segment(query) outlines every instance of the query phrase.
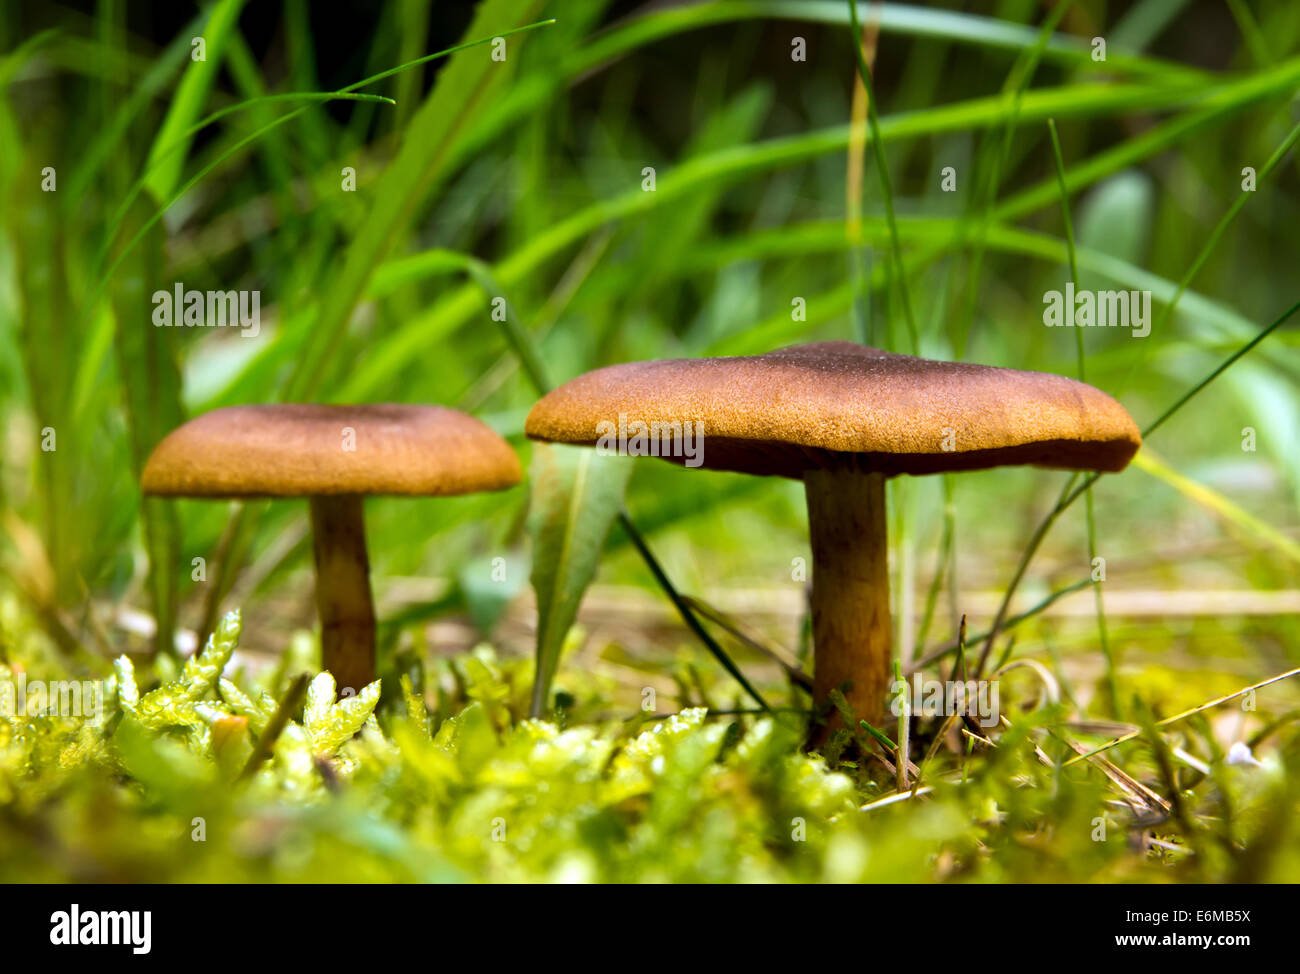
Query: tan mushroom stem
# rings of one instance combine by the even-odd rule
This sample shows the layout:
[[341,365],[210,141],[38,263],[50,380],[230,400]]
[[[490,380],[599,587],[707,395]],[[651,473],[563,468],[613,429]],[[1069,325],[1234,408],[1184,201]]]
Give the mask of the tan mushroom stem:
[[[848,469],[818,469],[804,475],[813,563],[811,604],[814,651],[814,699],[818,707],[827,701],[830,691],[849,683],[844,695],[858,717],[878,726],[885,714],[885,697],[890,678],[892,640],[888,581],[885,475]],[[814,729],[813,744],[821,744],[842,721],[833,708],[826,724]]]
[[316,573],[316,603],[321,626],[322,666],[333,675],[340,694],[349,686],[355,693],[375,679],[375,617],[369,579],[369,565],[365,539],[363,499],[360,495],[312,496],[310,503]]

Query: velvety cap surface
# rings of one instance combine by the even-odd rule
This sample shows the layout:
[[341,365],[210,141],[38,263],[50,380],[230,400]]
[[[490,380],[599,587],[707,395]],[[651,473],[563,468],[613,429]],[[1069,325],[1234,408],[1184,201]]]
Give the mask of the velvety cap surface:
[[660,441],[654,454],[681,463],[684,451],[667,448],[675,423],[702,423],[702,467],[799,478],[809,469],[846,464],[890,474],[956,471],[1017,464],[1114,472],[1124,468],[1141,444],[1139,429],[1122,406],[1097,388],[1058,375],[970,364],[941,362],[881,351],[847,341],[799,345],[758,356],[648,361],[616,365],[581,375],[547,395],[533,407],[526,424],[527,435],[538,440],[595,445],[610,428],[636,430],[635,423],[660,424]]
[[377,404],[353,406],[339,405],[281,404],[230,407],[202,414],[164,437],[147,461],[141,477],[145,494],[193,497],[260,497],[352,494],[453,495],[506,488],[521,481],[521,469],[515,453],[501,437],[482,422],[456,410],[436,406]]

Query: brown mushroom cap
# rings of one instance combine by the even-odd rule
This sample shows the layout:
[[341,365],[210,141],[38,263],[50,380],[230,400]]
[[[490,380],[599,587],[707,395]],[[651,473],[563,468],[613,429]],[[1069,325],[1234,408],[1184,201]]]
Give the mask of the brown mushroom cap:
[[1026,464],[1057,468],[1116,472],[1124,468],[1142,443],[1139,430],[1125,409],[1105,393],[1081,382],[1051,374],[962,363],[940,362],[878,350],[850,342],[837,341],[799,345],[757,356],[666,360],[620,364],[581,375],[548,394],[534,406],[526,422],[526,435],[539,440],[591,445],[599,442],[598,424],[640,421],[646,423],[703,422],[702,465],[706,468],[800,478],[807,470],[843,466],[889,474],[920,474]]
[[[276,404],[229,407],[208,412],[180,426],[161,441],[147,461],[141,479],[144,494],[189,497],[271,497],[376,494],[446,496],[502,489],[520,483],[521,469],[516,454],[502,438],[481,421],[455,410],[436,406],[383,404],[355,405]],[[344,449],[347,436],[356,450]]]

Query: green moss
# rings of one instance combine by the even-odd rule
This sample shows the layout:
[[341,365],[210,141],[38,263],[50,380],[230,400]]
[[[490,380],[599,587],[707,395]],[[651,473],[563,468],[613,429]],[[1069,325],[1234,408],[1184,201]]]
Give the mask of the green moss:
[[[1191,853],[1135,850],[1128,818],[1100,773],[1080,765],[1058,771],[1034,756],[1052,714],[1022,714],[993,748],[945,765],[927,796],[863,811],[860,806],[885,793],[852,763],[835,770],[801,748],[802,722],[788,717],[715,717],[696,707],[659,720],[569,725],[520,718],[525,705],[514,663],[498,663],[486,648],[454,662],[464,686],[435,713],[415,688],[427,674],[404,674],[399,693],[381,703],[379,682],[338,703],[329,674],[316,676],[298,719],[286,724],[269,759],[246,781],[239,776],[290,681],[284,673],[267,673],[264,684],[224,673],[239,637],[239,617],[231,613],[201,654],[156,688],[123,657],[105,683],[110,693],[99,725],[69,717],[0,717],[0,878],[8,880],[299,881],[781,881],[1102,880],[1233,877],[1248,869],[1270,870],[1259,878],[1294,877],[1296,840],[1276,812],[1296,808],[1294,757],[1289,775],[1276,754],[1261,768],[1217,765],[1215,775],[1184,783],[1198,834],[1180,835],[1174,822],[1160,823],[1154,832]],[[10,679],[28,654],[14,644],[0,678]],[[1231,806],[1231,842],[1217,842],[1215,829]],[[566,686],[580,704],[585,690],[580,678],[567,673]]]

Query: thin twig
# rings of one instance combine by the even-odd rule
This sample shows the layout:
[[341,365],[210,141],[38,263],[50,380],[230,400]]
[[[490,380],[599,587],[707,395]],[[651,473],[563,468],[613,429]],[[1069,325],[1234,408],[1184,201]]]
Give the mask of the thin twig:
[[683,595],[682,599],[689,608],[723,628],[739,641],[782,667],[791,681],[802,688],[811,692],[813,685],[812,678],[796,665],[787,661],[779,654],[744,632],[736,621],[721,611],[693,596]]
[[902,678],[901,666],[898,660],[894,660],[894,674],[896,683],[900,685],[900,690],[895,699],[898,709],[897,734],[898,742],[896,768],[897,786],[900,792],[908,789],[909,785],[907,767],[910,762],[910,728],[911,706],[907,685]]
[[257,742],[252,753],[237,780],[242,781],[252,777],[260,767],[272,754],[276,741],[301,703],[308,686],[308,674],[301,674],[295,678]]
[[[1081,580],[1049,595],[1033,607],[1006,621],[1003,628],[1009,630],[1041,612],[1060,599],[1093,584],[1090,578]],[[918,660],[903,666],[904,673],[908,674],[937,661],[958,650],[960,642],[954,641]],[[989,638],[990,632],[986,632],[969,639],[970,644],[984,642]]]
[[620,511],[619,523],[650,569],[656,580],[677,609],[683,621],[701,641],[718,662],[764,710],[772,710],[764,699],[750,683],[736,665],[705,629],[669,579],[658,561],[648,547],[644,539],[626,511]]
[[[1293,676],[1300,675],[1300,668],[1296,668],[1235,692],[1200,705],[1156,722],[1153,726],[1159,728],[1172,724],[1258,689]],[[1143,731],[1139,729],[1123,735],[1095,749],[1064,762],[1063,766],[1068,766],[1141,736]]]
[[859,807],[859,811],[865,812],[903,801],[910,800],[922,795],[928,794],[933,791],[933,786],[926,786],[921,788],[893,794],[863,805]]

